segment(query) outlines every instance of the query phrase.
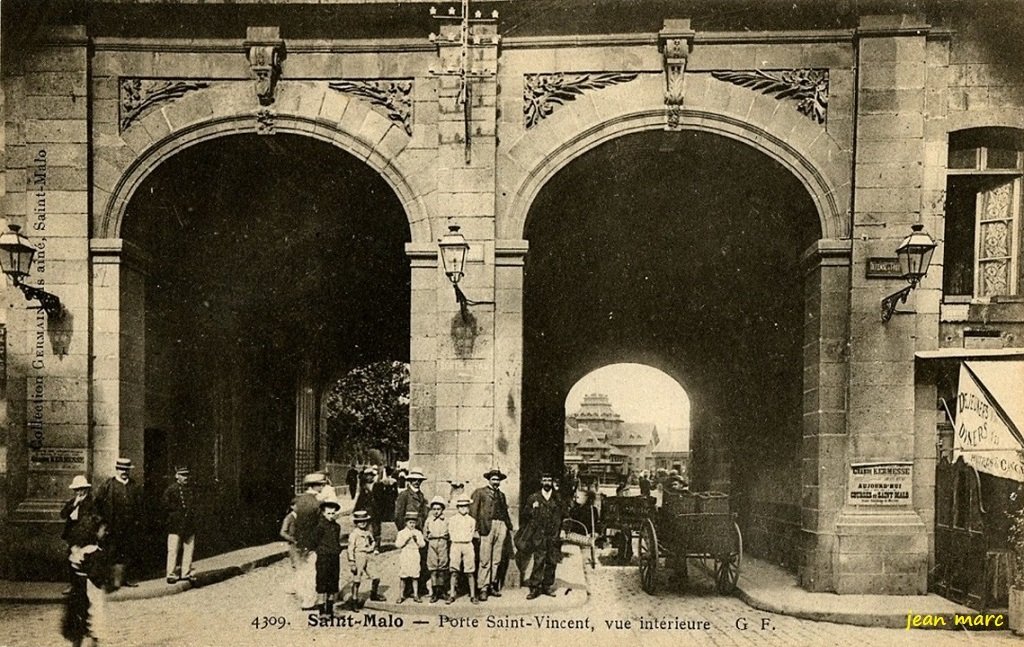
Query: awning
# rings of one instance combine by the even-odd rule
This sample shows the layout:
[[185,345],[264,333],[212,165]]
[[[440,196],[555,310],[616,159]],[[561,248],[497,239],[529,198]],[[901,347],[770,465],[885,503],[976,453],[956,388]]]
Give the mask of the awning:
[[1001,361],[966,361],[961,364],[956,410],[956,432],[954,436],[954,460],[960,456],[979,471],[1017,481],[1024,482],[1024,383],[1024,361],[1019,360]]
[[951,347],[929,350],[917,351],[914,356],[919,359],[929,360],[938,359],[963,359],[986,358],[1012,358],[1017,357],[1024,358],[1024,348],[1008,348],[990,349],[980,348],[974,349],[958,347]]

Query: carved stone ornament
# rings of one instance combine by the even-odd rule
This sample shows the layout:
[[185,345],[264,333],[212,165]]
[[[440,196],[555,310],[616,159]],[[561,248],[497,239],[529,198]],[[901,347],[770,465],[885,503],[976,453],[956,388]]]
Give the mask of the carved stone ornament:
[[717,79],[762,92],[778,99],[795,99],[797,103],[796,107],[798,111],[819,124],[825,123],[827,114],[829,77],[827,70],[813,69],[788,70],[713,71],[712,76]]
[[163,102],[172,101],[191,91],[202,89],[210,86],[209,82],[203,81],[127,78],[121,78],[119,92],[119,123],[121,131],[125,130],[151,108]]
[[255,27],[248,30],[249,37],[244,44],[251,71],[255,79],[255,90],[260,105],[267,106],[274,102],[276,85],[281,73],[281,63],[285,56],[285,42],[279,38],[279,30],[275,27]]
[[532,128],[554,111],[555,107],[574,100],[588,90],[599,89],[637,79],[638,73],[632,72],[597,72],[572,74],[560,73],[524,74],[524,121],[526,129]]
[[259,135],[272,135],[276,133],[275,122],[275,115],[270,109],[262,108],[256,114],[255,132]]
[[665,102],[667,113],[667,130],[679,130],[684,99],[684,76],[695,33],[690,28],[690,19],[674,19],[665,21],[663,29],[659,33],[659,47],[663,54],[666,81]]
[[333,81],[329,83],[329,87],[333,90],[366,99],[389,119],[403,127],[407,135],[412,136],[413,110],[413,79],[382,79],[380,80],[351,80]]

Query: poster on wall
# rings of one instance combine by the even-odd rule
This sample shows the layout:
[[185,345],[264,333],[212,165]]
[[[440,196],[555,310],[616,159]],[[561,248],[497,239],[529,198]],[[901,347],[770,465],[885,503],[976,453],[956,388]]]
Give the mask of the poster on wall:
[[912,462],[859,463],[852,464],[848,488],[848,501],[849,505],[872,506],[909,506],[912,501]]
[[86,468],[87,448],[73,448],[41,447],[39,448],[30,448],[29,459],[29,469],[35,471],[40,470],[53,471],[84,472]]

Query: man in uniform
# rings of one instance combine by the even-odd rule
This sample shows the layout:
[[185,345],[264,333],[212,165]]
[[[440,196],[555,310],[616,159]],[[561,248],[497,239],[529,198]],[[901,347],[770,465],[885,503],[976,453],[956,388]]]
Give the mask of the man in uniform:
[[497,575],[497,567],[501,560],[506,537],[513,532],[512,525],[505,496],[499,489],[501,483],[506,477],[498,468],[493,468],[482,476],[488,481],[488,485],[475,490],[471,497],[470,515],[475,519],[480,540],[479,547],[479,562],[477,583],[480,589],[479,596],[480,601],[486,601],[489,595],[500,597],[499,587],[495,586]]
[[[427,479],[420,470],[412,470],[406,477],[408,487],[398,494],[395,504],[394,518],[396,525],[399,529],[404,527],[407,512],[415,512],[418,516],[417,528],[424,529],[429,512],[429,504],[422,490],[422,483]],[[427,584],[430,580],[429,571],[426,567],[427,546],[420,547],[421,565],[421,573],[419,579],[420,592],[426,593]]]
[[129,579],[126,572],[130,566],[137,566],[138,543],[141,539],[141,512],[142,492],[141,487],[129,477],[134,465],[130,459],[122,457],[117,459],[115,466],[116,474],[101,485],[95,493],[96,509],[107,525],[106,539],[113,566],[113,578],[114,586],[138,586]]
[[316,530],[320,514],[319,495],[326,483],[323,473],[316,472],[305,475],[303,482],[307,490],[296,498],[295,509],[294,535],[298,555],[296,573],[296,590],[303,610],[312,610],[316,605],[317,597],[315,589],[315,552]]
[[181,560],[180,579],[192,581],[192,560],[194,552],[196,526],[195,501],[193,489],[189,482],[190,470],[186,467],[177,467],[175,474],[176,481],[164,491],[163,502],[168,515],[167,528],[168,535],[167,544],[166,579],[168,584],[173,584],[180,580],[176,571],[179,548],[180,545],[182,554]]
[[555,596],[552,587],[554,583],[556,564],[560,561],[561,551],[559,537],[562,519],[562,506],[557,495],[554,491],[554,479],[550,473],[543,473],[541,480],[541,489],[528,497],[523,512],[523,528],[521,540],[521,548],[533,557],[533,566],[529,577],[526,582],[530,589],[526,599],[534,599],[540,595]]

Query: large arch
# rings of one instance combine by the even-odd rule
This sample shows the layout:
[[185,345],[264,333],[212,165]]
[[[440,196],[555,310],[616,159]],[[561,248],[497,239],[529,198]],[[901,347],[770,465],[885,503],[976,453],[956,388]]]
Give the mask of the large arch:
[[224,82],[185,95],[164,107],[151,109],[115,137],[100,137],[96,147],[96,165],[93,178],[93,238],[118,239],[129,201],[141,184],[160,164],[182,150],[217,137],[258,132],[271,136],[275,133],[299,134],[330,143],[361,160],[375,170],[395,192],[405,210],[414,243],[431,241],[431,233],[425,197],[432,190],[409,180],[416,174],[401,157],[410,139],[404,129],[370,109],[366,103],[327,89],[326,84],[307,82],[280,82],[278,100],[272,108],[258,111],[249,82]]
[[[814,203],[818,213],[823,238],[842,239],[850,237],[850,223],[843,195],[813,159],[772,129],[729,114],[708,109],[689,107],[682,110],[679,123],[682,130],[697,130],[724,136],[742,142],[767,155],[788,169],[799,179]],[[664,109],[647,109],[625,113],[600,122],[576,134],[545,154],[526,174],[518,186],[511,193],[512,197],[501,229],[502,238],[522,239],[527,217],[535,199],[546,183],[564,167],[585,153],[612,139],[639,132],[665,129],[666,118]],[[820,134],[812,139],[808,148],[819,156],[836,162],[846,156],[820,127]],[[514,145],[509,154],[514,157],[516,152]],[[807,128],[819,128],[808,124]]]

